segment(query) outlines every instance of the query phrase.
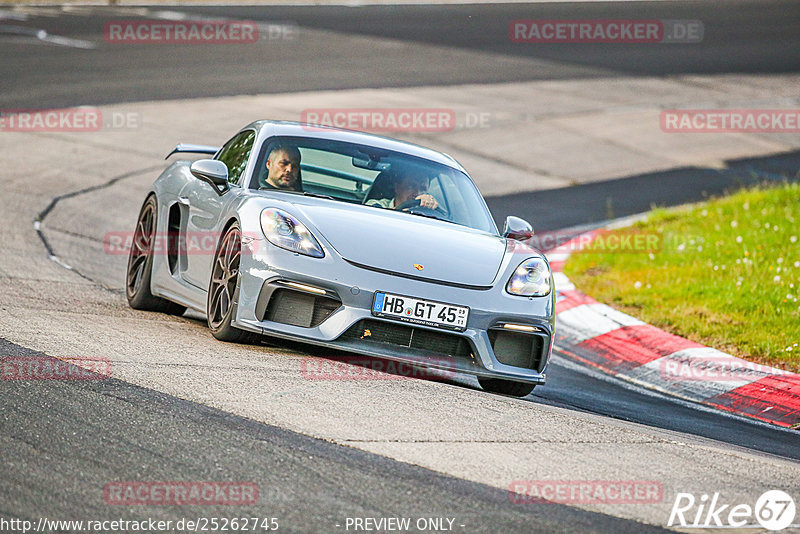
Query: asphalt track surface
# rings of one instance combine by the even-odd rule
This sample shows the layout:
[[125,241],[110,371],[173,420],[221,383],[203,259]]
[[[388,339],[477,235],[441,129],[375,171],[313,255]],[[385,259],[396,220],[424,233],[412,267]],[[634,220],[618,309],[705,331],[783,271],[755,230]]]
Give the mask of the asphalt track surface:
[[[0,38],[4,59],[0,65],[0,91],[5,109],[28,106],[47,107],[183,98],[368,87],[400,87],[614,76],[668,75],[686,73],[766,73],[795,72],[800,69],[800,6],[792,0],[749,2],[733,0],[721,6],[710,2],[635,2],[416,6],[306,7],[197,7],[178,10],[202,16],[231,18],[301,26],[297,39],[267,41],[258,46],[229,44],[213,47],[154,45],[132,47],[106,43],[92,51],[62,46],[30,46],[30,40],[19,38],[13,27],[41,28],[55,35],[78,39],[102,36],[105,22],[120,20],[120,10],[107,11],[91,7],[86,16],[40,16],[28,21],[0,21]],[[694,44],[521,44],[508,41],[508,23],[514,19],[650,19],[699,20],[705,27],[703,42]],[[430,44],[446,48],[484,51],[488,55],[464,67],[445,55],[416,55],[408,44]],[[396,45],[375,48],[374,43],[346,39],[347,34],[395,39]],[[316,39],[304,39],[303,29],[334,31]]]
[[[580,532],[661,532],[657,528],[556,504],[511,505],[506,491],[458,479],[354,449],[334,445],[116,380],[109,379],[83,382],[22,381],[3,385],[2,446],[4,461],[3,485],[17,485],[25,489],[10,496],[4,492],[0,516],[25,518],[36,522],[39,517],[74,517],[140,520],[149,514],[163,521],[197,517],[232,517],[229,507],[188,506],[145,510],[122,506],[106,506],[97,490],[112,480],[209,480],[258,481],[259,503],[235,508],[235,517],[277,518],[282,532],[330,532],[344,529],[346,517],[412,517],[453,518],[456,532],[525,532],[534,524],[537,531],[558,531],[566,526]],[[0,351],[9,356],[43,356],[31,351],[0,340]],[[43,469],[29,462],[37,457],[47,460],[52,469]]]
[[[93,51],[37,45],[0,33],[0,46],[6,59],[0,66],[2,108],[43,107],[351,87],[438,85],[461,83],[697,72],[788,72],[800,70],[800,10],[795,2],[730,3],[724,10],[710,3],[683,3],[507,6],[454,6],[331,8],[194,8],[193,12],[259,20],[289,21],[308,27],[455,47],[476,48],[507,56],[535,54],[544,61],[541,69],[529,72],[510,71],[488,63],[478,68],[431,64],[423,57],[405,57],[403,63],[389,62],[335,40],[307,47],[276,44],[276,57],[263,58],[242,47],[198,51],[175,48],[167,55],[157,48],[120,49],[109,46]],[[112,379],[98,382],[24,382],[3,384],[0,423],[4,461],[3,486],[26,487],[26,493],[4,494],[0,514],[7,517],[72,516],[75,510],[100,519],[109,512],[92,493],[107,480],[131,478],[207,479],[224,472],[226,479],[261,480],[262,492],[270,491],[270,509],[254,508],[244,515],[278,515],[308,531],[323,531],[345,516],[409,515],[458,517],[474,531],[557,530],[618,532],[646,530],[641,524],[558,505],[510,506],[506,492],[289,432]],[[497,219],[512,212],[534,220],[540,230],[563,228],[642,211],[652,204],[670,205],[697,200],[758,180],[769,180],[798,168],[798,153],[782,157],[731,162],[726,172],[686,169],[570,188],[487,199]],[[635,390],[599,373],[583,371],[555,360],[549,371],[547,386],[537,389],[528,400],[640,423],[797,460],[800,456],[795,434]],[[507,43],[505,21],[515,18],[591,18],[702,19],[707,31],[703,45],[686,54],[676,45],[648,47],[606,46],[537,48],[535,52]],[[41,17],[24,23],[77,39],[102,30],[103,23],[119,16],[87,13],[84,17]],[[31,354],[30,350],[0,340],[0,352],[7,355]],[[327,46],[341,61],[320,60],[319,46]],[[73,498],[65,501],[55,488],[68,487]],[[466,388],[477,387],[471,379],[458,380]],[[182,509],[180,516],[191,516],[194,510]]]

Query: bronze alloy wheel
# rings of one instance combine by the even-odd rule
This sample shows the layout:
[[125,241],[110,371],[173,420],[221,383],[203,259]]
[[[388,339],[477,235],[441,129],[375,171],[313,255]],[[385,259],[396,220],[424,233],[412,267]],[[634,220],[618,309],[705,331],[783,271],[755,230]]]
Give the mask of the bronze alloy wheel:
[[160,312],[176,315],[181,315],[187,310],[184,306],[153,295],[151,291],[151,280],[154,256],[156,252],[154,245],[157,228],[157,201],[155,195],[150,195],[141,208],[133,238],[126,273],[126,296],[130,306],[136,309]]
[[142,208],[133,238],[128,262],[126,286],[128,298],[130,298],[140,290],[145,273],[148,258],[152,253],[152,248],[155,231],[154,216],[155,208],[151,202],[146,202]]
[[258,340],[260,336],[254,333],[243,331],[231,325],[234,313],[234,306],[240,266],[242,244],[241,233],[238,223],[234,223],[226,231],[217,250],[212,269],[207,302],[207,315],[208,325],[215,338],[225,341],[240,342],[246,343]]
[[238,276],[241,256],[241,236],[238,226],[234,225],[228,231],[223,239],[214,262],[209,290],[208,309],[208,320],[211,330],[219,330],[231,312],[231,306]]

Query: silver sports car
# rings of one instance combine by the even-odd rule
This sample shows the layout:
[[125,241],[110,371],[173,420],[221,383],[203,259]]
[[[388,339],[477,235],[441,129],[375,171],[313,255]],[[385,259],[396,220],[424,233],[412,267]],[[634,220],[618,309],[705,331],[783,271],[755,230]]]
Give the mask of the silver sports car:
[[523,397],[544,381],[553,341],[555,298],[551,270],[543,254],[523,244],[534,233],[528,222],[509,216],[500,234],[483,199],[467,172],[453,158],[423,147],[369,134],[290,122],[260,121],[247,125],[220,148],[180,144],[172,152],[207,154],[212,159],[173,162],[155,181],[141,208],[128,261],[126,291],[132,308],[178,314],[190,308],[206,313],[211,334],[223,341],[243,342],[268,335],[409,363],[417,367],[475,374],[484,390]]

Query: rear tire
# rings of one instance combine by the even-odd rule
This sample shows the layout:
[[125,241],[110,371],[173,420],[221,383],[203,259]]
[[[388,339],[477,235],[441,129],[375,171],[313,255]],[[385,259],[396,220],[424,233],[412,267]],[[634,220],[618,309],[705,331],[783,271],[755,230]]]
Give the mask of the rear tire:
[[208,293],[207,306],[207,321],[212,334],[216,339],[227,342],[250,343],[256,342],[262,337],[258,334],[239,329],[231,325],[235,307],[234,300],[240,275],[239,271],[242,244],[241,233],[238,223],[234,223],[227,229],[218,246],[214,259]]
[[151,280],[155,240],[157,227],[157,202],[154,195],[150,195],[145,201],[140,211],[130,251],[126,273],[126,295],[129,305],[134,309],[166,313],[173,315],[181,315],[186,311],[186,307],[151,294]]
[[488,392],[519,397],[524,397],[531,393],[535,388],[535,384],[525,383],[493,378],[478,377],[479,383],[483,389]]

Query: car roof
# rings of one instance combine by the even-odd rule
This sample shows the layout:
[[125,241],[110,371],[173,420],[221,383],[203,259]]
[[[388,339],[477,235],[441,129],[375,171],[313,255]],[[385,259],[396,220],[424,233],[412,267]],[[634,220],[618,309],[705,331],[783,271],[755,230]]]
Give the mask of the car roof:
[[465,169],[451,156],[428,148],[411,143],[368,133],[319,125],[289,121],[259,120],[248,125],[244,128],[254,128],[269,137],[276,136],[306,137],[318,139],[327,139],[370,146],[383,149],[407,154],[439,163],[450,167],[467,174]]

